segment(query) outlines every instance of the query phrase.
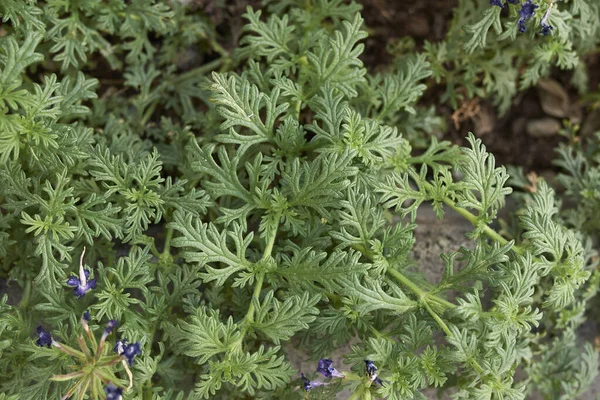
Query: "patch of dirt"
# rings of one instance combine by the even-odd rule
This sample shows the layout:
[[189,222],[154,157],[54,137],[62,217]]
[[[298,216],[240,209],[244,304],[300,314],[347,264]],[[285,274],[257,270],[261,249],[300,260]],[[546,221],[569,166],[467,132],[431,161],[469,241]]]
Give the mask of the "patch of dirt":
[[[549,118],[542,108],[538,91],[533,88],[520,93],[515,99],[512,106],[504,116],[500,116],[488,100],[479,99],[476,113],[455,125],[457,110],[445,105],[438,104],[441,89],[429,82],[429,88],[424,96],[421,104],[425,105],[432,104],[436,105],[438,114],[445,116],[448,129],[443,138],[459,145],[465,144],[465,138],[468,132],[472,132],[481,137],[490,152],[494,153],[498,164],[509,164],[521,166],[527,171],[534,170],[540,172],[556,169],[552,163],[556,156],[554,149],[560,142],[567,142],[566,138],[555,133],[537,137],[527,134],[527,123]],[[414,41],[417,49],[421,48],[425,41],[435,42],[443,40],[452,18],[453,9],[459,4],[457,0],[433,0],[429,1],[415,0],[398,1],[380,0],[362,0],[363,9],[362,13],[369,31],[369,37],[366,42],[363,60],[370,70],[383,70],[393,61],[386,47],[403,37],[410,36]],[[577,123],[584,122],[589,116],[584,104],[574,104],[580,96],[570,83],[572,72],[554,69],[551,77],[564,88],[576,110],[572,110],[577,117],[572,120]],[[589,76],[589,90],[597,90],[600,82],[600,55],[592,55],[585,58]],[[549,116],[562,124],[563,117]],[[459,108],[472,106],[467,101]]]

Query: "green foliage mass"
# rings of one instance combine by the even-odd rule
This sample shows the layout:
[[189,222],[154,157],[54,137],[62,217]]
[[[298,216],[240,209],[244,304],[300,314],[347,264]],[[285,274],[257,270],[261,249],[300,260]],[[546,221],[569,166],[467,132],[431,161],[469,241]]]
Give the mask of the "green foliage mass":
[[[535,84],[554,67],[573,70],[574,84],[583,92],[587,81],[583,57],[599,44],[600,9],[594,0],[576,0],[554,4],[549,20],[555,30],[546,38],[534,30],[552,2],[535,1],[540,6],[526,35],[517,34],[518,5],[490,6],[488,1],[460,0],[445,41],[425,44],[419,53],[411,43],[393,49],[393,65],[374,74],[361,60],[368,32],[356,2],[267,0],[262,11],[247,8],[240,45],[230,50],[222,46],[210,12],[174,1],[4,0],[0,5],[3,24],[0,53],[0,273],[21,295],[4,294],[0,303],[0,399],[106,399],[104,389],[110,382],[124,389],[123,398],[140,400],[221,398],[326,399],[343,390],[353,391],[353,399],[425,399],[425,388],[448,391],[454,399],[524,399],[536,391],[548,398],[572,399],[586,391],[598,370],[598,355],[591,345],[581,346],[576,335],[600,281],[593,239],[598,230],[600,170],[597,145],[560,147],[558,166],[565,171],[559,178],[574,206],[564,208],[554,189],[544,181],[527,193],[525,178],[498,165],[480,138],[470,133],[463,148],[430,135],[443,126],[442,118],[421,99],[431,85],[445,85],[440,101],[454,108],[465,98],[488,97],[505,113],[518,92]],[[427,282],[412,255],[417,214],[429,204],[441,220],[451,211],[471,222],[470,245],[439,256],[444,273],[438,282]],[[344,379],[334,378],[308,392],[288,356],[292,349],[310,360],[326,358],[349,341],[355,343],[345,356]],[[79,278],[79,256],[97,284],[79,300],[66,283],[70,275]],[[112,351],[117,338],[140,343],[141,353],[130,366]],[[498,230],[499,215],[508,197],[516,197],[520,209],[510,229]],[[55,343],[39,348],[34,341],[38,324],[51,333]],[[112,318],[121,323],[115,333],[102,335],[103,327]],[[365,359],[378,366],[378,377],[365,373]],[[97,353],[88,353],[86,339],[95,346]],[[225,13],[225,1],[211,5]],[[87,309],[93,319],[79,321]],[[191,63],[184,59],[194,49]]]

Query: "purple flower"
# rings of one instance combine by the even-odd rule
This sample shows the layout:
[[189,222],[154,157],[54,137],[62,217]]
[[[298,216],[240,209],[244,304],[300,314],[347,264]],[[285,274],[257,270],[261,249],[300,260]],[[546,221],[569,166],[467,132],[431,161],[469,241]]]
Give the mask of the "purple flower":
[[37,329],[38,338],[36,342],[36,345],[43,347],[48,346],[46,347],[50,348],[53,341],[50,333],[49,332],[45,332],[41,326],[38,326]]
[[79,278],[75,276],[70,276],[67,281],[67,285],[71,287],[75,287],[74,291],[74,295],[78,298],[82,297],[90,290],[96,288],[96,280],[92,279],[88,280],[89,274],[90,276],[90,271],[86,269],[85,270],[81,269],[80,272],[83,271],[83,273],[81,273]]
[[307,378],[305,376],[302,372],[301,374],[301,379],[303,380],[303,384],[305,391],[309,391],[314,388],[317,387],[326,385],[328,384],[323,382],[317,381],[311,381]]
[[83,314],[82,317],[83,320],[87,322],[89,322],[91,319],[91,315],[89,311],[90,310],[86,310]]
[[117,387],[111,383],[109,383],[104,389],[107,396],[106,395],[106,400],[120,400],[122,397],[123,389],[118,387]]
[[521,1],[519,0],[507,0],[509,4],[510,3],[513,4],[517,4]]
[[549,35],[554,28],[549,24],[548,23],[548,19],[550,15],[552,8],[552,4],[546,11],[540,23],[541,28],[542,28],[540,32],[542,35]]
[[109,320],[104,331],[104,335],[108,336],[118,325],[118,321],[116,320]]
[[542,28],[540,32],[543,35],[549,35],[554,28],[551,26],[547,24],[542,23],[541,26]]
[[532,0],[527,0],[521,4],[521,9],[519,12],[520,17],[518,21],[519,31],[523,34],[527,29],[525,24],[527,20],[531,18],[535,14],[535,10],[540,7],[532,3]]
[[124,338],[118,341],[117,341],[113,349],[117,354],[121,355],[127,359],[130,366],[134,364],[135,356],[141,354],[141,346],[140,342],[135,342],[137,343],[127,345],[127,340],[128,339]]
[[344,378],[345,376],[334,368],[332,366],[333,361],[330,359],[320,359],[318,365],[318,367],[316,371],[322,374],[327,378],[335,377],[340,378]]
[[383,383],[379,377],[378,376],[378,369],[375,365],[373,361],[368,360],[364,360],[365,362],[367,375],[370,377],[370,380],[380,384],[381,385],[383,385]]
[[130,366],[134,364],[135,356],[141,354],[141,346],[140,342],[136,342],[135,344],[130,344],[126,346],[122,355],[127,359]]
[[490,0],[490,5],[493,6],[497,6],[501,8],[505,7],[504,6],[502,3],[502,0]]

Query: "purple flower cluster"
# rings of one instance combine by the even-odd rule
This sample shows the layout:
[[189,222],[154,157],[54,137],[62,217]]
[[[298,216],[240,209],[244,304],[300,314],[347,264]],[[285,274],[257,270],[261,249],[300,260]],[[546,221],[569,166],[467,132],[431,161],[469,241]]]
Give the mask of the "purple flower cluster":
[[[113,358],[106,366],[113,365],[121,361],[126,372],[129,378],[129,390],[133,385],[133,375],[128,366],[132,366],[136,356],[142,353],[140,342],[127,344],[127,339],[123,338],[115,343],[114,350],[118,355]],[[54,347],[66,354],[79,358],[84,357],[84,353],[90,355],[83,336],[77,338],[82,349],[83,353],[80,353],[66,345],[54,341],[51,334],[47,332],[40,326],[38,326],[36,344],[41,347]],[[115,329],[119,325],[118,321],[113,319],[108,321],[95,351],[95,355],[102,355],[104,346],[108,337]],[[106,395],[105,400],[122,400],[123,388],[117,387],[113,383],[109,383],[104,389]],[[89,327],[88,323],[91,319],[91,313],[87,310],[82,313],[80,321],[85,332],[92,343],[96,343],[92,332]],[[71,396],[76,390],[80,390],[76,386],[72,386],[69,390],[68,394],[65,398]],[[316,383],[311,386],[309,381],[308,388],[319,385]]]
[[[523,33],[526,32],[527,28],[526,24],[534,15],[539,6],[534,4],[532,0],[526,0],[522,3],[521,0],[507,0],[508,3],[513,4],[520,4],[521,8],[519,12],[519,19],[517,23],[519,32]],[[548,19],[552,6],[551,4],[540,23],[541,29],[540,33],[543,35],[549,35],[554,28],[548,23]],[[505,5],[502,0],[490,0],[490,5],[504,8]]]
[[[333,361],[330,359],[320,359],[318,365],[316,372],[320,373],[327,378],[345,378],[345,376],[333,367]],[[374,362],[369,360],[365,360],[366,373],[370,380],[383,386],[383,381],[378,376],[378,369]],[[327,385],[329,383],[318,381],[310,381],[302,372],[301,377],[305,391],[309,391],[316,387]]]
[[524,33],[527,29],[525,23],[535,14],[535,10],[539,7],[530,0],[525,0],[525,2],[521,4],[521,9],[519,12],[520,17],[518,21],[518,25],[520,33]]

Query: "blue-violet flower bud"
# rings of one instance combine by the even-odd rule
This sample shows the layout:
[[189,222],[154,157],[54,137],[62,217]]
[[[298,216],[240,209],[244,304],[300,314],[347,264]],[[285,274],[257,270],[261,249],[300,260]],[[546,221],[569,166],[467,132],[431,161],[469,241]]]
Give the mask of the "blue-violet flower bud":
[[108,336],[118,325],[118,321],[116,320],[109,320],[104,331],[104,335]]
[[330,359],[320,359],[318,365],[318,367],[316,371],[322,374],[327,378],[335,377],[340,378],[344,378],[345,376],[334,368],[332,365],[333,361]]
[[551,26],[547,24],[541,23],[542,30],[539,32],[543,35],[549,35],[554,28]]
[[519,0],[507,0],[509,4],[510,3],[513,4],[517,4],[521,1]]
[[47,346],[49,348],[51,347],[53,340],[51,335],[49,332],[45,332],[41,326],[38,326],[37,329],[38,338],[36,342],[37,347],[38,346],[43,347]]
[[383,385],[383,384],[382,380],[378,377],[378,369],[375,365],[373,361],[368,360],[364,360],[365,362],[367,375],[370,377],[370,380],[380,384]]
[[490,5],[493,6],[497,6],[501,8],[505,7],[504,6],[502,3],[502,0],[490,0]]
[[109,383],[104,389],[107,396],[106,395],[106,400],[120,400],[122,397],[123,389],[118,387],[117,387],[111,383]]
[[89,311],[90,310],[86,310],[83,314],[82,317],[83,320],[87,322],[89,322],[91,319],[91,315]]
[[134,364],[135,356],[141,354],[141,346],[140,342],[135,342],[137,343],[127,345],[124,350],[124,351],[122,355],[127,359],[130,366]]
[[523,34],[527,29],[525,24],[527,20],[531,18],[535,14],[535,10],[539,7],[530,0],[526,0],[525,2],[521,4],[521,9],[519,12],[520,17],[518,21],[519,31]]
[[317,387],[326,385],[328,384],[323,382],[317,381],[311,381],[307,378],[305,376],[302,372],[301,377],[303,381],[303,384],[305,391],[309,391],[314,388]]

